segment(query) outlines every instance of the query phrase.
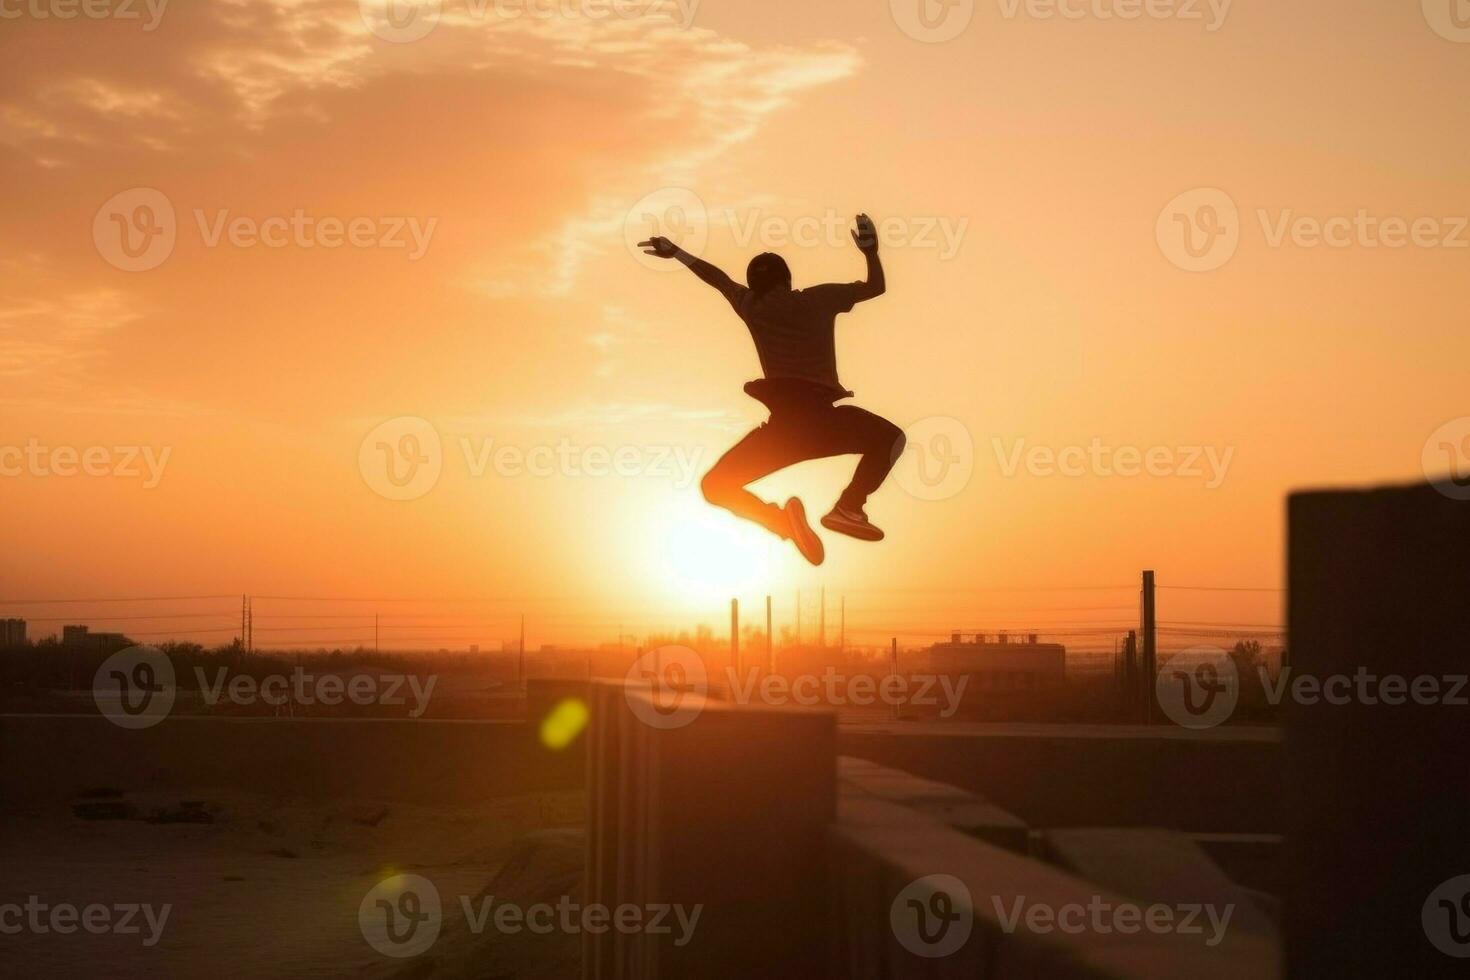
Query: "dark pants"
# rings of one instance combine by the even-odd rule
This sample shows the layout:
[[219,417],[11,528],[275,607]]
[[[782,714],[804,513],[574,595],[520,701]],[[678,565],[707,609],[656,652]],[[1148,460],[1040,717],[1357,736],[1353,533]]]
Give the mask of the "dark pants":
[[868,496],[880,486],[904,450],[905,438],[902,429],[872,413],[852,405],[835,406],[817,397],[772,404],[771,418],[725,453],[702,480],[702,491],[709,502],[762,525],[783,538],[790,537],[788,522],[781,508],[757,498],[745,486],[765,476],[801,461],[847,454],[862,454],[854,477],[837,502],[848,510],[861,510]]

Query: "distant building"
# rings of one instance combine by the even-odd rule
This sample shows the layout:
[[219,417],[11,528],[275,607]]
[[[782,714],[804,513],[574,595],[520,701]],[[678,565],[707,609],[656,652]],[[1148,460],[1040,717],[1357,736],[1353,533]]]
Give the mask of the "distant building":
[[0,648],[24,646],[27,642],[27,623],[25,619],[10,618],[0,620]]
[[1065,679],[1066,648],[1060,644],[1038,642],[1038,635],[1034,633],[1014,637],[1006,633],[996,635],[974,634],[968,638],[955,632],[948,643],[934,644],[930,650],[930,669],[936,673],[951,675],[970,675],[973,687],[983,690],[1026,690],[1060,685]]
[[133,641],[122,633],[91,632],[89,627],[84,625],[65,625],[62,630],[62,642],[65,646],[82,648],[87,650],[112,652],[133,645]]

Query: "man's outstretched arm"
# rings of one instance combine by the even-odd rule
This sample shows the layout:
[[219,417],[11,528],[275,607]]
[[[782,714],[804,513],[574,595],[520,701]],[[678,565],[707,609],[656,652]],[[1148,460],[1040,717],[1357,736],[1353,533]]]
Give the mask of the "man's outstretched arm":
[[856,221],[857,227],[852,233],[852,237],[865,258],[867,265],[867,277],[865,282],[857,284],[856,301],[863,301],[881,296],[886,290],[886,281],[878,251],[878,238],[874,223],[866,213],[857,215]]
[[655,237],[639,243],[639,247],[644,249],[645,253],[667,259],[676,259],[688,267],[700,280],[713,287],[728,297],[738,285],[720,268],[687,252],[665,237]]

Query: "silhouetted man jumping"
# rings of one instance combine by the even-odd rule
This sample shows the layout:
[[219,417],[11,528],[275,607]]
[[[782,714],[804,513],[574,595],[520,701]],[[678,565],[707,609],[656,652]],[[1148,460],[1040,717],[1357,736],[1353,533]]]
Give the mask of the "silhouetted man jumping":
[[886,289],[875,227],[866,214],[859,214],[853,238],[867,260],[867,281],[793,289],[790,269],[780,256],[766,252],[752,259],[747,270],[748,287],[739,285],[720,269],[688,253],[661,236],[639,243],[646,253],[683,262],[700,279],[720,292],[750,329],[765,378],[747,383],[744,390],[769,408],[770,419],[733,446],[702,479],[705,499],[794,542],[801,554],[814,565],[824,561],[824,545],[808,523],[801,500],[793,497],[782,507],[763,501],[747,490],[747,485],[776,471],[805,460],[855,453],[863,456],[851,482],[821,523],[828,529],[867,541],[881,541],[884,532],[870,523],[863,509],[867,499],[882,483],[904,448],[903,430],[879,416],[852,405],[835,406],[834,402],[854,396],[838,380],[835,361],[835,318],[859,302],[881,296]]

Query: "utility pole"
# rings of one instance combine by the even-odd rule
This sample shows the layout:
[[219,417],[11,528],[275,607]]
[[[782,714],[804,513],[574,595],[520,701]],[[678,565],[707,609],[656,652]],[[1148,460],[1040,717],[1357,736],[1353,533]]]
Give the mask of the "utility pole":
[[1142,619],[1143,641],[1142,661],[1143,673],[1143,690],[1147,707],[1145,715],[1146,722],[1151,724],[1153,719],[1157,670],[1156,597],[1155,588],[1155,574],[1153,570],[1145,570],[1142,574]]
[[374,617],[375,622],[374,626],[375,632],[375,654],[380,651],[380,616],[376,611]]
[[[890,669],[890,676],[896,676],[898,672],[898,646],[896,637],[891,637],[891,644]],[[892,717],[895,721],[899,719],[899,705],[896,701],[892,706]]]
[[772,597],[768,594],[765,598],[766,620],[766,673],[774,673],[772,627]]
[[825,598],[825,586],[822,586],[820,592],[819,629],[818,645],[819,649],[825,650],[825,611],[826,607]]
[[1123,677],[1122,684],[1130,718],[1136,718],[1136,708],[1142,692],[1142,686],[1140,682],[1141,673],[1138,667],[1138,640],[1137,631],[1130,630],[1125,640],[1122,671]]
[[520,630],[518,650],[517,679],[520,686],[524,689],[525,677],[525,616],[521,613],[520,620]]
[[740,670],[739,654],[739,611],[738,598],[732,598],[730,606],[731,625],[730,654],[730,661],[732,669],[738,674]]
[[240,647],[242,654],[246,651],[247,637],[248,601],[247,596],[242,594],[241,616],[240,637]]

